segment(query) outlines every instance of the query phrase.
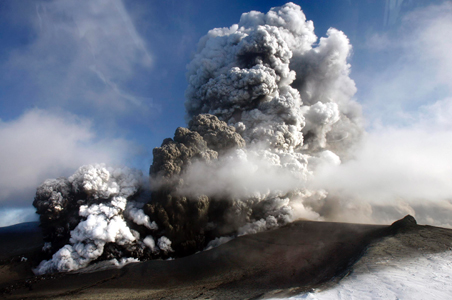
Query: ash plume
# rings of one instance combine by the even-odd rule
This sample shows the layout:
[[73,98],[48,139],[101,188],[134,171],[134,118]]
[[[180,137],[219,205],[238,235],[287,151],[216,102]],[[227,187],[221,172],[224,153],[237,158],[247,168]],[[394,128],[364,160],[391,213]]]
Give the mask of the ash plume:
[[325,199],[328,193],[321,189],[310,189],[307,184],[319,166],[336,165],[350,158],[353,149],[363,133],[360,107],[352,98],[356,91],[354,83],[349,77],[350,65],[346,62],[352,48],[345,34],[335,29],[329,29],[325,38],[317,39],[312,21],[307,21],[300,7],[291,2],[281,7],[272,8],[267,14],[254,11],[242,15],[239,23],[227,28],[215,28],[199,41],[198,49],[188,66],[186,98],[187,128],[177,128],[173,138],[165,139],[160,147],[153,149],[153,162],[150,168],[150,196],[140,194],[142,180],[131,170],[108,169],[104,166],[85,166],[67,179],[48,180],[38,188],[34,204],[39,214],[47,242],[51,243],[52,259],[41,263],[36,272],[69,271],[84,267],[94,261],[126,257],[149,259],[160,257],[179,257],[216,246],[240,235],[250,234],[277,227],[299,218],[323,219],[315,204]]
[[314,174],[318,165],[336,165],[349,158],[351,151],[362,135],[361,114],[360,107],[352,98],[356,91],[354,83],[349,77],[350,65],[346,62],[352,48],[346,36],[336,29],[329,29],[326,37],[317,42],[312,21],[307,21],[299,6],[289,3],[283,6],[271,9],[267,14],[253,11],[242,15],[239,23],[227,28],[215,28],[200,40],[196,54],[188,66],[186,100],[188,128],[177,128],[174,138],[165,140],[161,147],[154,149],[154,160],[150,170],[152,197],[148,210],[159,225],[167,231],[177,253],[192,253],[197,250],[202,250],[206,243],[222,236],[241,235],[271,229],[301,217],[321,219],[320,215],[309,204],[326,198],[326,191],[308,189],[306,183]]

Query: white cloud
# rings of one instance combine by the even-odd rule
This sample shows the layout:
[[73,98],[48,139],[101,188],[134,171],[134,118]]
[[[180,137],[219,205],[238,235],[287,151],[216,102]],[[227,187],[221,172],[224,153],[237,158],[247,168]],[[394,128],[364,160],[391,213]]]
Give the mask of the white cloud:
[[401,29],[395,34],[389,33],[383,37],[377,35],[372,42],[383,40],[387,47],[375,48],[374,51],[385,50],[398,55],[395,64],[380,65],[375,73],[367,74],[368,78],[374,79],[366,84],[372,87],[369,91],[362,93],[365,109],[371,122],[369,131],[354,159],[347,162],[338,167],[331,167],[321,170],[316,183],[330,191],[330,200],[343,211],[332,218],[344,220],[356,220],[356,216],[360,215],[360,221],[375,222],[391,222],[409,213],[415,215],[420,223],[445,226],[451,226],[450,217],[452,213],[452,191],[450,181],[452,175],[452,59],[449,53],[452,48],[452,36],[449,31],[452,26],[452,3],[447,2],[411,12],[402,19]]
[[[24,72],[29,80],[28,85],[34,87],[41,105],[56,105],[68,108],[74,108],[116,113],[148,110],[150,100],[134,95],[127,87],[127,83],[135,78],[141,69],[152,67],[152,57],[146,48],[145,43],[138,33],[121,0],[70,1],[66,0],[57,1],[37,1],[32,3],[36,6],[35,14],[31,15],[33,22],[34,39],[25,47],[14,50],[5,66],[13,72]],[[22,14],[17,9],[11,13]]]
[[452,85],[452,57],[449,53],[452,46],[452,37],[449,32],[452,25],[452,2],[445,2],[439,5],[432,5],[425,8],[412,11],[401,18],[401,26],[385,33],[377,33],[369,37],[366,45],[373,56],[379,58],[374,62],[366,62],[371,67],[356,75],[356,80],[360,91],[359,95],[371,124],[374,125],[381,121],[385,123],[389,122],[399,124],[412,122],[412,113],[422,105],[428,105],[451,95]]
[[385,10],[384,19],[384,23],[386,26],[389,25],[393,25],[397,20],[399,16],[400,12],[403,2],[403,0],[386,0]]
[[54,178],[70,174],[81,165],[89,163],[103,162],[108,163],[121,163],[134,149],[130,142],[122,139],[98,139],[88,120],[79,118],[68,113],[55,114],[44,110],[35,109],[25,113],[17,119],[7,122],[0,121],[0,176],[0,201],[1,205],[18,206],[31,203],[37,186],[47,178]]
[[452,131],[432,129],[418,125],[408,128],[384,127],[370,133],[364,142],[355,159],[343,164],[339,167],[323,172],[318,179],[321,181],[327,179],[329,189],[345,196],[349,195],[362,200],[377,203],[389,203],[395,199],[405,199],[411,201],[433,201],[452,200],[452,191],[450,187],[450,180],[452,173]]
[[411,46],[415,55],[420,58],[420,62],[426,65],[430,65],[436,74],[434,78],[438,83],[447,85],[452,90],[452,57],[449,50],[452,49],[452,37],[450,33],[452,26],[452,2],[448,1],[440,5],[431,6],[424,10],[419,10],[407,16],[404,20],[405,24],[409,24],[405,30],[413,32],[410,38],[414,41]]
[[[452,191],[450,181],[452,177],[452,133],[450,121],[444,122],[443,113],[452,110],[452,98],[424,108],[426,112],[419,117],[415,123],[408,127],[384,126],[370,132],[363,142],[362,147],[357,151],[355,159],[349,161],[337,167],[331,166],[320,171],[315,178],[315,186],[327,188],[331,202],[327,206],[334,207],[336,212],[328,217],[335,220],[350,221],[390,223],[407,214],[415,215],[419,223],[449,227],[452,223],[450,217],[452,213]],[[437,110],[440,105],[444,110]]]

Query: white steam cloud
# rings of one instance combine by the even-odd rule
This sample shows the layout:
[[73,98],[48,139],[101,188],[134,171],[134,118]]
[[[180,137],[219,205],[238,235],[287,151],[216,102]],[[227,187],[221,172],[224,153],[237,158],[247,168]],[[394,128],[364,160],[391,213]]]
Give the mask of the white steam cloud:
[[143,243],[148,247],[150,248],[153,253],[158,252],[159,250],[158,246],[157,248],[156,246],[154,238],[151,236],[147,236],[147,237],[143,239]]
[[[73,271],[84,267],[101,256],[106,243],[116,243],[120,245],[125,245],[134,242],[136,238],[125,222],[123,214],[127,204],[127,198],[137,193],[140,183],[140,175],[128,169],[118,169],[107,168],[103,165],[89,165],[81,167],[74,175],[66,179],[75,194],[86,194],[95,201],[101,200],[101,203],[88,204],[79,206],[79,215],[83,219],[70,233],[70,243],[57,251],[49,261],[44,261],[36,268],[35,273],[40,274],[57,271]],[[63,210],[64,197],[58,190],[59,181],[53,180],[44,182],[41,188],[51,193],[50,202],[40,204],[53,209],[57,213]]]
[[150,220],[149,216],[145,214],[143,210],[135,207],[131,207],[130,209],[125,212],[127,213],[129,218],[133,220],[134,223],[139,225],[143,225],[149,229],[153,230],[157,230],[158,226],[155,222]]
[[163,236],[159,238],[157,242],[157,245],[160,250],[166,253],[173,252],[175,251],[171,248],[171,245],[172,243],[167,237]]

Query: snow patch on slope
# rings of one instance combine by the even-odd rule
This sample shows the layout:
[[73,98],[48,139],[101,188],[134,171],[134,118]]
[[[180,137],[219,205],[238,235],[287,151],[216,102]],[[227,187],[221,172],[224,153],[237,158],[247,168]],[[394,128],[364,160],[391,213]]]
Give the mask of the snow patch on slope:
[[[452,246],[447,243],[440,245],[430,241],[428,235],[420,234],[416,236],[408,234],[402,237],[390,237],[370,247],[366,254],[354,266],[351,273],[336,285],[326,290],[318,289],[312,292],[288,298],[290,299],[327,300],[348,299],[346,300],[387,299],[450,299],[452,294],[452,287],[450,283],[452,278]],[[441,247],[449,250],[438,251]]]

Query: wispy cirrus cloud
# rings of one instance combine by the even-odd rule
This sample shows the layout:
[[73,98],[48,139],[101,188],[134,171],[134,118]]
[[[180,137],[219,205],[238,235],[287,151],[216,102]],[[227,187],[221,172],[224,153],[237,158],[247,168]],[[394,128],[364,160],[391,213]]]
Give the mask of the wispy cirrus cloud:
[[452,95],[452,58],[448,53],[452,47],[452,39],[449,32],[452,25],[452,5],[449,1],[438,5],[432,5],[412,11],[400,17],[400,26],[389,31],[370,35],[367,41],[367,51],[378,60],[367,62],[371,67],[357,73],[355,77],[360,91],[359,96],[368,115],[370,124],[385,123],[399,124],[412,122],[412,116],[418,108],[424,105],[429,105]]
[[[64,1],[36,1],[27,3],[35,9],[28,14],[31,18],[31,28],[33,38],[27,44],[12,51],[4,67],[9,72],[22,74],[27,80],[26,85],[33,86],[35,97],[34,101],[42,106],[54,105],[75,111],[98,111],[115,113],[149,111],[151,100],[135,93],[128,86],[141,71],[152,67],[153,59],[146,47],[145,42],[138,33],[122,1],[118,0]],[[12,14],[24,13],[19,9],[13,9]]]

